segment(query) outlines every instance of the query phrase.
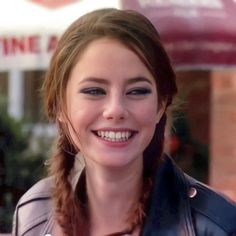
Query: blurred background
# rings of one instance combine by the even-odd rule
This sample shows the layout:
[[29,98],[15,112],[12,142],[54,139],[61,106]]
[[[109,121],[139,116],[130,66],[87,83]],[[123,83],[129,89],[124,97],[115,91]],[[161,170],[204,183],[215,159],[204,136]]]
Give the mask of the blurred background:
[[21,195],[37,181],[46,175],[45,163],[50,155],[54,138],[57,132],[53,124],[48,123],[43,112],[43,106],[40,94],[40,90],[51,56],[60,36],[70,23],[85,13],[95,9],[106,7],[113,7],[123,9],[133,9],[139,11],[148,17],[156,27],[169,54],[176,73],[179,92],[177,100],[180,105],[178,110],[170,111],[170,118],[166,133],[166,149],[183,169],[187,173],[220,191],[232,199],[236,200],[236,104],[236,0],[105,0],[16,0],[2,0],[0,4],[0,149],[0,233],[10,233],[12,218],[15,206]]

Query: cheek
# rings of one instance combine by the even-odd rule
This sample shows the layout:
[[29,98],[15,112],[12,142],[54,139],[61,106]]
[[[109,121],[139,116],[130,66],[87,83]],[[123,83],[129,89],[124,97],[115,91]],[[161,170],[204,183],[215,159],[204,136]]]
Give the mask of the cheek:
[[98,112],[99,114],[98,106],[90,106],[89,104],[85,105],[79,104],[79,105],[75,107],[75,106],[70,110],[70,114],[71,127],[72,125],[75,133],[76,131],[76,135],[81,136],[86,132],[88,132],[91,128],[91,127],[98,118],[99,116]]
[[144,106],[144,108],[142,109],[137,110],[136,113],[137,115],[135,116],[140,118],[139,119],[140,123],[141,123],[146,126],[151,126],[156,123],[157,117],[157,108],[153,106],[153,107]]
[[70,132],[72,131],[77,134],[75,135],[80,135],[80,134],[82,130],[82,128],[85,128],[86,124],[86,120],[89,118],[84,112],[80,110],[81,111],[75,111],[70,114]]
[[82,109],[76,109],[76,106],[70,106],[68,109],[67,125],[69,133],[70,136],[74,144],[80,149],[80,138],[82,135],[82,129],[80,129],[86,125],[83,122],[87,119],[84,119],[85,115]]
[[85,112],[89,109],[88,106],[87,106],[80,101],[79,97],[73,97],[72,99],[68,100],[67,106],[68,110],[68,116],[70,120],[74,127],[77,127],[80,122],[83,121],[83,117],[87,115],[86,114],[88,115],[88,112]]

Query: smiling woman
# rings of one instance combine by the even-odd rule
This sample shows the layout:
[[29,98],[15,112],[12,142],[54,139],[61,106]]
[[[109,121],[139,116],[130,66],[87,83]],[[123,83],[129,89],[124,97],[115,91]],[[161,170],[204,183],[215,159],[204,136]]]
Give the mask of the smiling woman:
[[[59,41],[51,62],[43,88],[48,116],[58,125],[59,135],[56,149],[51,161],[49,178],[44,179],[31,188],[21,199],[17,206],[14,221],[13,235],[21,236],[46,235],[78,236],[153,235],[175,235],[180,236],[209,235],[231,235],[236,233],[236,210],[235,205],[200,183],[183,173],[168,156],[163,153],[165,124],[167,119],[166,111],[177,91],[174,72],[156,30],[148,19],[136,12],[112,9],[103,9],[86,14],[71,25]],[[223,211],[225,217],[220,217]]]
[[[83,52],[82,56],[72,70],[67,86],[66,95],[66,112],[67,116],[65,122],[69,124],[70,134],[74,142],[84,156],[87,164],[91,161],[91,159],[102,166],[123,168],[130,163],[141,160],[142,153],[152,138],[155,128],[156,123],[158,123],[165,109],[165,100],[158,106],[156,82],[153,76],[135,53],[118,41],[107,37],[102,37],[101,39],[93,40]],[[92,175],[96,180],[100,176]],[[121,131],[124,137],[121,140]],[[100,165],[95,168],[99,169]],[[68,118],[70,122],[66,122]]]

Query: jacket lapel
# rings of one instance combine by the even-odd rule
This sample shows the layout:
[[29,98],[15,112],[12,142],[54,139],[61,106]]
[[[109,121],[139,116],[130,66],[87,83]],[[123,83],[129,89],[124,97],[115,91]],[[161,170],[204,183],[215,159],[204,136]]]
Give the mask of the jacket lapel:
[[186,181],[182,172],[177,168],[173,162],[169,157],[165,156],[163,162],[159,168],[157,173],[151,198],[151,205],[146,222],[144,227],[143,236],[152,236],[156,235],[161,236],[195,236],[191,215],[191,211],[187,193],[188,185]]

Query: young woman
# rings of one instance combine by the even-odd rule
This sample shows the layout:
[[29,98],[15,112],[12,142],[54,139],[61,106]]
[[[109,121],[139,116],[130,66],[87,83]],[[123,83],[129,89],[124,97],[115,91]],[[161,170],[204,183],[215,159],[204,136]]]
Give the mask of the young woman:
[[58,126],[59,134],[56,151],[51,160],[51,177],[44,179],[31,188],[21,199],[16,209],[13,231],[13,235],[22,236],[54,235],[59,236],[97,236],[114,235],[177,236],[212,235],[217,236],[236,235],[236,210],[235,205],[199,182],[184,174],[173,162],[170,157],[163,154],[164,133],[166,121],[166,111],[177,91],[174,72],[156,30],[148,19],[136,12],[112,9],[103,9],[86,14],[71,25],[61,38],[52,58],[44,85],[45,102],[48,115]]

